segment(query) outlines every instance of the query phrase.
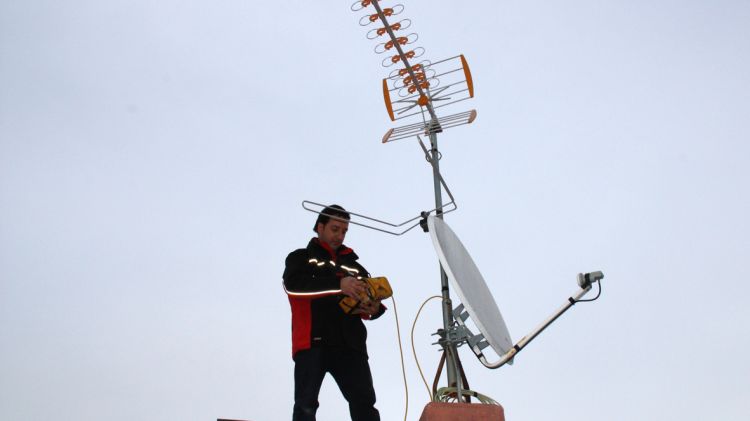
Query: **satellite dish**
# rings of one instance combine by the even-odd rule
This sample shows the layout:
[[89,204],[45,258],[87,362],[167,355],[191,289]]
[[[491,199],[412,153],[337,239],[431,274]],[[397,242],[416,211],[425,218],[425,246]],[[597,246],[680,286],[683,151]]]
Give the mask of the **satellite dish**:
[[495,352],[501,356],[507,353],[513,346],[508,329],[498,307],[479,270],[468,252],[451,228],[440,218],[430,215],[427,219],[427,224],[435,249],[443,268],[452,284],[461,301],[474,323]]

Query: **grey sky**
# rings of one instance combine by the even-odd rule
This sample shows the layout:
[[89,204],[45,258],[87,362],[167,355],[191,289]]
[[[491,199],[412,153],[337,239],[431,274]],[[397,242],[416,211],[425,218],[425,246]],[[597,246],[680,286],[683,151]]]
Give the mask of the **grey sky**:
[[[0,1],[0,420],[211,420],[221,416],[259,421],[290,418],[293,389],[289,306],[280,284],[285,254],[309,241],[314,216],[299,207],[303,199],[334,203],[387,220],[400,221],[432,206],[430,169],[412,139],[381,146],[379,139],[391,125],[383,106],[379,81],[387,74],[347,2],[15,1]],[[750,387],[748,285],[750,150],[750,4],[746,1],[689,1],[458,2],[413,0],[404,4],[430,60],[465,54],[473,74],[477,97],[453,109],[477,108],[477,122],[441,134],[442,169],[460,207],[446,218],[480,267],[517,341],[573,293],[577,272],[602,269],[606,276],[601,300],[575,307],[526,349],[511,367],[488,371],[462,348],[471,387],[503,403],[508,420],[748,420]],[[416,231],[397,238],[354,227],[346,240],[373,274],[388,276],[395,290],[404,344],[419,304],[439,291],[437,262],[428,235]],[[402,419],[404,400],[393,311],[368,325],[371,362],[383,420]],[[439,355],[430,335],[441,325],[438,305],[430,302],[415,328],[417,353],[431,381]],[[344,419],[346,404],[330,378],[324,383],[319,420]],[[428,397],[407,350],[411,421],[417,419]]]

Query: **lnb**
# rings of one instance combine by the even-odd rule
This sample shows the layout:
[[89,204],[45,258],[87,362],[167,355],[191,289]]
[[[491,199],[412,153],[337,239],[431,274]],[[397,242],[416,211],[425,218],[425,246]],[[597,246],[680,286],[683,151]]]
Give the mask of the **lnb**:
[[596,272],[584,273],[579,273],[577,277],[577,282],[580,288],[586,288],[590,287],[592,283],[597,282],[604,278],[604,275],[602,271],[594,271]]

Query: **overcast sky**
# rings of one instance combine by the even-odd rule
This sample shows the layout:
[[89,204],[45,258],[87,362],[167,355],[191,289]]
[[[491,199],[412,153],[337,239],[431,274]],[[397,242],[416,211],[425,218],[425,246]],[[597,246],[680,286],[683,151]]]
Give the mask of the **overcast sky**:
[[[399,222],[433,207],[431,171],[414,139],[382,145],[379,140],[390,127],[379,85],[387,73],[348,1],[92,1],[0,0],[0,420],[206,421],[222,417],[257,421],[291,419],[293,392],[289,304],[280,284],[285,256],[308,242],[315,215],[299,206],[304,199],[337,204],[380,219]],[[750,1],[519,1],[405,1],[405,13],[431,61],[464,53],[473,73],[476,96],[444,113],[477,109],[477,121],[440,134],[441,169],[460,207],[445,218],[473,256],[503,314],[514,340],[519,340],[576,291],[576,273],[604,270],[603,294],[597,302],[575,306],[517,357],[514,366],[486,370],[465,347],[460,350],[472,388],[501,402],[509,421],[556,420],[750,420],[750,309],[750,222]],[[417,229],[397,238],[353,226],[346,240],[373,274],[390,278],[398,306],[409,386],[409,420],[417,420],[428,397],[410,352],[409,332],[420,303],[440,291],[437,259],[428,236]],[[393,308],[368,326],[370,361],[383,420],[402,420],[405,405]],[[431,335],[441,324],[439,304],[428,303],[415,328],[415,348],[430,384],[440,355]],[[346,419],[347,405],[329,376],[320,395],[320,420]]]

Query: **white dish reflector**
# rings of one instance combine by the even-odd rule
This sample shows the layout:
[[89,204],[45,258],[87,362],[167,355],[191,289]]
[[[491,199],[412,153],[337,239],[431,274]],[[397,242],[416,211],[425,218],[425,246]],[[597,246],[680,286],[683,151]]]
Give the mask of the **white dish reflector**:
[[501,357],[513,347],[509,332],[502,316],[479,270],[470,255],[457,236],[443,220],[432,215],[427,218],[428,229],[441,264],[448,278],[474,323],[497,354]]

